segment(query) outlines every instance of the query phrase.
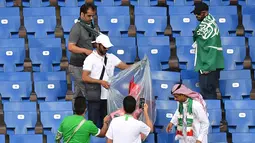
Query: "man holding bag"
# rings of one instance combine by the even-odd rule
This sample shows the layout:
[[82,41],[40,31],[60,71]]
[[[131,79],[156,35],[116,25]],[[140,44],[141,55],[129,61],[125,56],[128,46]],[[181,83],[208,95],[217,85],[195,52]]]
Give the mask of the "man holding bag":
[[102,127],[102,123],[103,119],[107,114],[107,101],[108,93],[109,95],[108,89],[110,86],[108,82],[109,78],[113,76],[115,67],[117,67],[123,70],[128,68],[130,66],[123,62],[119,59],[119,58],[112,54],[108,54],[107,52],[109,48],[113,46],[111,42],[110,41],[109,37],[103,34],[101,34],[95,39],[97,40],[92,42],[96,44],[96,50],[93,51],[85,60],[83,66],[83,70],[82,79],[85,83],[86,98],[88,101],[88,119],[93,121],[98,127]]

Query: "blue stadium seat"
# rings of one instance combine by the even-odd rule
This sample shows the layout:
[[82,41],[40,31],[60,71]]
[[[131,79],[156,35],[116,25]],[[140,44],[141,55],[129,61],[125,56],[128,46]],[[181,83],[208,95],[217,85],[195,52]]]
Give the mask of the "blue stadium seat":
[[186,37],[182,36],[184,37],[176,37],[176,44],[177,54],[179,61],[179,65],[180,69],[190,70],[194,70],[194,64],[195,54],[195,50],[192,46],[193,42],[193,37]]
[[28,7],[45,7],[50,5],[50,0],[23,0],[22,3],[23,6]]
[[[237,7],[235,6],[210,6],[209,9],[209,13],[213,15],[213,16],[216,15],[237,15]],[[216,0],[212,0],[214,1]]]
[[79,7],[83,5],[84,3],[85,5],[85,1],[83,0],[58,0],[58,5],[64,7],[75,7],[79,6]]
[[41,7],[39,8],[25,8],[23,9],[24,13],[24,26],[25,26],[27,33],[27,35],[30,39],[30,37],[37,38],[51,38],[55,37],[54,32],[55,32],[56,24],[55,7]]
[[221,109],[221,104],[220,100],[206,100],[207,111],[208,113],[209,123],[210,121],[209,133],[219,133],[220,131],[220,126],[222,118]]
[[158,133],[157,138],[157,142],[160,143],[178,143],[180,142],[175,140],[175,135],[177,134],[173,133],[167,133],[164,131],[165,132]]
[[169,6],[169,13],[170,17],[172,15],[193,15],[189,13],[194,10],[194,6]]
[[49,101],[51,101],[64,100],[66,95],[67,89],[66,73],[64,71],[62,72],[38,72],[34,73],[34,81],[35,91],[37,95],[38,100]]
[[166,17],[167,12],[166,11],[167,9],[163,7],[135,7],[135,23],[137,31],[137,36],[164,36],[164,32],[166,27],[167,27],[167,15]]
[[226,100],[225,102],[226,118],[228,125],[228,131],[231,133],[242,133],[255,132],[254,128],[255,124],[254,118],[255,114],[255,101],[249,100],[243,101],[245,100]]
[[155,134],[149,134],[146,139],[143,143],[155,143]]
[[220,85],[220,91],[223,99],[249,99],[251,90],[252,88],[252,84],[250,70],[238,70],[234,71],[221,71],[220,74],[219,87]]
[[114,47],[109,49],[108,52],[114,54],[123,61],[127,63],[134,63],[135,59],[137,55],[136,54],[136,45],[135,38],[133,37],[122,37],[124,38],[118,37],[110,37],[110,39]]
[[170,18],[170,22],[172,29],[173,36],[193,36],[193,32],[198,25],[198,22],[195,16],[190,14],[188,15],[181,15],[177,14],[179,15],[171,15]]
[[254,5],[250,5],[248,6],[242,6],[242,14],[245,15],[255,15],[255,6]]
[[255,40],[254,42],[255,38],[255,37],[250,37],[249,39],[249,43],[248,43],[250,50],[250,55],[252,62],[252,68],[255,69]]
[[210,133],[212,134],[208,134],[208,143],[229,143],[227,141],[227,137],[226,133]]
[[216,4],[216,6],[225,5],[230,5],[230,0],[203,0],[203,2],[204,2],[211,6],[215,6]]
[[10,135],[9,137],[10,143],[43,143],[43,135],[35,134],[37,135],[29,135],[25,134],[23,135]]
[[30,74],[32,73],[28,72],[0,72],[0,81],[31,81],[31,76]]
[[[94,4],[99,7],[102,6],[114,6],[115,2],[114,0],[94,0]],[[121,4],[121,1],[120,2]]]
[[157,99],[158,100],[166,100],[173,99],[173,95],[171,95],[171,90],[174,85],[178,83],[180,83],[180,73],[175,72],[161,71],[152,71],[152,78],[153,94]]
[[7,130],[7,134],[32,134],[36,133],[34,131],[35,125],[37,121],[36,104],[35,102],[5,102],[3,108],[4,106],[4,120],[6,124]]
[[130,25],[129,8],[129,7],[124,6],[120,6],[118,7],[100,7],[100,9],[97,9],[98,20],[98,24],[100,27],[100,31],[103,33],[108,35],[109,36],[116,36],[120,37],[123,36],[127,37],[128,33],[128,29]]
[[214,17],[219,28],[221,36],[235,36],[236,34],[236,29],[238,25],[238,16],[236,15],[225,15],[221,14],[223,15],[214,15]]
[[[1,73],[0,76],[4,77],[8,77],[3,79],[1,77],[0,80],[0,84],[4,85],[0,87],[0,93],[2,98],[2,102],[9,101],[25,101],[29,100],[30,95],[32,91],[32,85],[31,78],[31,74],[28,72],[18,73]],[[25,79],[19,78],[15,79],[11,79],[11,78],[15,78],[15,76],[21,76],[25,77]],[[10,79],[7,78],[10,77]]]
[[60,9],[61,20],[61,24],[63,29],[65,39],[67,37],[68,37],[72,27],[77,21],[79,16],[80,10],[80,8],[78,7],[64,7]]
[[59,127],[62,121],[66,116],[73,115],[72,104],[72,102],[44,102],[39,104],[41,115],[41,120],[44,130],[44,134],[49,135],[53,133],[54,134],[56,134]]
[[255,14],[253,15],[242,15],[243,20],[241,21],[243,21],[243,25],[245,30],[245,36],[255,36],[254,34],[255,28]]
[[193,5],[194,4],[193,0],[166,0],[168,6],[169,5]]
[[19,71],[23,71],[24,70],[24,66],[23,66],[25,58],[25,43],[24,39],[14,38],[10,39],[0,39],[0,71],[9,72]]
[[151,70],[157,70],[168,69],[169,67],[168,63],[170,55],[170,46],[169,37],[138,37],[137,43],[138,47],[138,54],[141,59],[146,55],[148,56],[150,62],[150,66]]
[[181,70],[181,79],[183,84],[192,90],[198,92],[200,92],[199,83],[199,76],[198,72],[196,72],[193,70]]
[[[171,120],[177,108],[177,103],[176,101],[172,101],[156,100],[156,112],[157,114],[155,124],[154,124],[157,129],[157,127],[161,128],[167,125]],[[165,129],[160,129],[162,130],[158,131],[159,132],[165,132]]]
[[254,139],[255,133],[232,133],[232,143],[253,143],[254,141]]
[[230,70],[243,69],[243,64],[246,54],[245,38],[243,37],[222,37],[222,42],[221,40],[223,50],[224,60],[225,67],[224,70]]
[[0,142],[5,143],[5,135],[0,135]]
[[101,138],[93,136],[91,136],[90,139],[90,143],[104,143],[108,140],[105,138]]
[[238,3],[243,6],[248,5],[255,5],[255,1],[253,0],[238,0]]
[[17,7],[13,7],[11,8],[0,8],[0,22],[1,20],[0,27],[0,38],[18,38],[19,36],[18,34],[20,26],[20,19],[19,8]]
[[30,52],[29,54],[32,62],[33,70],[33,71],[50,72],[55,71],[59,71],[60,69],[60,64],[62,56],[61,39],[57,38],[46,38],[42,39],[36,38],[30,38],[29,40],[29,44]]

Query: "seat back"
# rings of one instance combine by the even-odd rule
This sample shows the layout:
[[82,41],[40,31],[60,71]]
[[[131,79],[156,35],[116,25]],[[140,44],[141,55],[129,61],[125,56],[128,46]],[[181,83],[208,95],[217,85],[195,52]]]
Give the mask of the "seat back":
[[200,92],[199,83],[199,76],[198,72],[196,72],[193,70],[181,70],[181,75],[182,83],[189,88],[194,91],[199,92]]
[[242,16],[243,20],[241,21],[243,21],[243,25],[245,30],[245,36],[254,36],[255,26],[255,14],[245,14],[243,15]]
[[50,1],[48,0],[29,0],[25,1],[22,1],[22,5],[26,7],[45,7],[50,5]]
[[214,132],[212,133],[218,133],[220,132],[220,128],[222,117],[221,108],[221,104],[220,100],[206,100],[206,104],[207,108],[208,116],[210,124],[209,131],[210,133]]
[[233,143],[253,143],[254,141],[254,139],[255,133],[232,133],[232,139]]
[[208,143],[228,143],[227,140],[227,134],[225,133],[210,133],[212,134],[208,134]]
[[43,135],[35,134],[37,135],[30,135],[24,134],[26,135],[11,135],[9,136],[10,140],[10,143],[18,143],[16,142],[21,143],[36,143],[34,142],[39,143],[43,143]]

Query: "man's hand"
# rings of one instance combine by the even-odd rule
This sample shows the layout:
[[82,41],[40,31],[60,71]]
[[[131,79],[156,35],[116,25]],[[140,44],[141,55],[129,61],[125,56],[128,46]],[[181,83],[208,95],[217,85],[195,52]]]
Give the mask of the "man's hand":
[[143,109],[144,107],[144,112],[148,113],[148,105],[145,103],[144,102],[144,106]]
[[201,141],[197,140],[196,139],[196,143],[203,143]]
[[104,88],[109,89],[110,85],[107,81],[101,80],[100,83]]
[[105,116],[103,121],[105,121],[103,122],[108,124],[109,123],[111,118],[109,117],[111,116],[106,115],[108,116]]
[[84,54],[89,55],[94,51],[90,50],[84,48]]
[[166,131],[168,134],[172,129],[173,125],[174,124],[170,122],[167,126]]

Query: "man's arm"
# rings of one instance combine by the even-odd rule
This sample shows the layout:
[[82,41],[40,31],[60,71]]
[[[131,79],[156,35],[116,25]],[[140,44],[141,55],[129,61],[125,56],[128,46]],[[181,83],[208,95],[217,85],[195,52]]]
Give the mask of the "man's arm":
[[148,111],[148,105],[146,104],[144,104],[144,111],[145,121],[146,125],[150,127],[151,131],[150,129],[150,132],[153,132],[154,129],[153,124],[149,116]]
[[110,86],[108,82],[103,80],[100,80],[92,78],[88,75],[90,75],[90,71],[83,70],[82,76],[82,80],[87,83],[96,83],[101,84],[104,88],[108,89]]
[[126,63],[122,62],[116,66],[118,67],[118,68],[122,70],[124,70],[130,67],[132,65],[127,65]]
[[88,49],[82,48],[81,48],[75,45],[77,44],[73,43],[69,43],[68,46],[68,50],[73,53],[83,54],[90,55],[92,52],[93,51]]
[[96,136],[100,137],[105,137],[105,135],[108,129],[110,118],[110,116],[106,116],[104,119],[104,123],[103,126],[100,131],[99,135]]
[[107,139],[107,143],[113,143],[113,140],[109,139]]

